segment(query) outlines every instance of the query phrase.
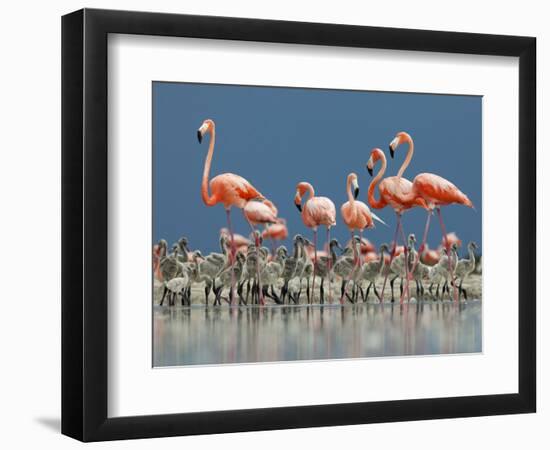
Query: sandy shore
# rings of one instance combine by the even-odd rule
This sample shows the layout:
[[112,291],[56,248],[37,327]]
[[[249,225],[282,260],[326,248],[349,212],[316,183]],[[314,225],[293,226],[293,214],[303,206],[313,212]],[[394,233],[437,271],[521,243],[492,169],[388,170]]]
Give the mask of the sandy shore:
[[[468,299],[482,299],[482,276],[475,274],[468,277],[463,284],[463,288],[467,290]],[[416,292],[416,286],[413,280],[410,285],[410,296],[416,300],[433,301],[441,298],[435,299],[435,294],[437,286],[433,286],[432,295],[428,292],[429,283],[424,283],[425,292],[423,297],[419,298]],[[192,305],[204,305],[205,301],[204,284],[200,283],[192,286]],[[163,284],[155,280],[154,291],[154,304],[159,304],[163,291]],[[332,289],[333,303],[339,301],[340,297],[340,282],[332,282]],[[385,302],[389,302],[391,298],[391,291],[388,279],[384,293]],[[399,302],[400,292],[397,279],[394,285],[394,290],[396,302]],[[307,304],[305,281],[300,300],[300,304]],[[368,299],[368,303],[379,303],[375,296],[372,287]],[[316,282],[316,292],[314,304],[319,304],[319,297],[318,282]],[[377,288],[379,292],[382,290],[383,282],[383,278],[377,282]],[[209,299],[209,305],[213,304],[214,296],[212,292]],[[442,300],[450,300],[449,294],[445,293]],[[274,301],[270,299],[266,299],[266,303],[276,305]],[[281,282],[276,287],[277,295],[280,292]],[[226,297],[228,293],[226,289],[222,297]],[[181,304],[179,296],[176,304]],[[359,297],[357,302],[362,303],[362,299]],[[227,305],[227,303],[222,301],[222,305]],[[367,283],[363,286],[366,290]],[[166,299],[163,305],[167,305]],[[345,304],[350,304],[347,300]],[[325,295],[328,299],[326,290]],[[441,286],[440,288],[440,297],[441,295]]]

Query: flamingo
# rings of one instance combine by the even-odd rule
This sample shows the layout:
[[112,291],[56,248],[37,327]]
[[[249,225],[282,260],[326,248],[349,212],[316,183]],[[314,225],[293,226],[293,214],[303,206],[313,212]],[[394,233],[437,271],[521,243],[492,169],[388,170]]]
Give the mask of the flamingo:
[[[393,208],[397,217],[397,223],[392,245],[392,249],[390,257],[390,264],[395,256],[395,252],[397,245],[397,239],[399,231],[401,231],[403,242],[406,246],[405,234],[401,224],[401,217],[404,212],[414,207],[418,206],[428,209],[428,205],[424,199],[420,197],[416,197],[409,199],[405,196],[412,188],[412,183],[400,176],[387,177],[380,181],[384,175],[387,165],[387,161],[383,151],[378,148],[374,148],[366,165],[368,171],[371,176],[373,175],[373,169],[376,163],[381,159],[381,168],[369,185],[368,194],[368,198],[370,206],[375,209],[381,209],[389,205]],[[380,301],[383,302],[383,298],[388,275],[386,272],[385,276]],[[374,192],[377,185],[379,190],[379,199],[377,200]],[[407,250],[405,247],[405,254]]]
[[420,261],[425,264],[429,266],[433,266],[433,265],[437,264],[440,258],[440,253],[438,250],[434,250],[429,248],[428,244],[425,244],[424,250],[423,251],[420,255]]
[[282,241],[286,240],[288,237],[288,231],[286,223],[286,220],[282,218],[278,218],[276,223],[268,226],[262,233],[262,237],[265,239],[270,239],[271,243],[272,250],[272,254],[275,255],[275,240]]
[[[347,178],[346,189],[348,200],[341,207],[341,214],[344,222],[350,231],[352,240],[356,230],[359,230],[361,241],[364,228],[374,228],[374,222],[370,210],[366,204],[356,199],[359,194],[359,187],[356,173],[350,173]],[[359,255],[355,253],[356,264],[359,264]],[[353,247],[355,251],[356,246]],[[353,187],[353,194],[352,191],[352,185]]]
[[[326,238],[327,246],[330,241],[330,228],[336,225],[336,209],[334,204],[328,197],[316,197],[314,189],[310,183],[305,182],[301,182],[297,184],[294,201],[297,208],[300,211],[304,225],[313,230],[314,242],[313,242],[315,251],[314,256],[313,281],[312,286],[313,299],[315,294],[315,281],[317,258],[317,230],[320,225],[326,226]],[[309,192],[309,197],[304,203],[302,208],[302,197]],[[332,301],[330,286],[330,279],[329,282],[329,302]],[[329,273],[330,271],[330,262],[329,264]]]
[[[333,273],[341,278],[341,294],[340,303],[343,304],[349,282],[353,278],[355,274],[360,272],[360,268],[356,265],[356,259],[355,255],[358,253],[360,244],[360,238],[355,235],[351,241],[352,243],[351,247],[346,247],[334,265]],[[347,296],[351,303],[354,303],[354,299]]]
[[439,294],[439,284],[443,281],[441,300],[446,290],[449,294],[449,298],[451,299],[450,291],[448,287],[449,282],[454,285],[455,271],[458,259],[457,250],[457,244],[453,243],[448,252],[443,246],[440,250],[440,259],[438,263],[431,268],[430,275],[431,284],[429,290],[432,294],[432,287],[434,283],[438,284],[436,292],[437,297]]
[[[237,233],[233,233],[234,244],[236,248],[237,249],[241,247],[246,247],[251,243],[250,239],[242,235]],[[231,235],[229,231],[226,227],[220,229],[220,237],[225,236],[230,242],[231,236]]]
[[448,232],[446,236],[442,237],[441,241],[441,245],[445,247],[445,239],[450,247],[453,243],[456,243],[459,249],[462,245],[462,241],[457,235],[455,232]]
[[[252,230],[255,240],[256,253],[258,254],[260,245],[259,238],[260,234],[256,232],[254,226],[262,224],[272,224],[277,223],[277,210],[271,201],[263,198],[261,199],[253,199],[247,202],[243,210],[244,215]],[[258,284],[259,300],[261,305],[264,305],[264,297],[261,282],[260,271],[258,263],[256,259],[256,273]]]
[[[416,199],[422,198],[428,206],[428,211],[422,243],[418,250],[420,255],[423,251],[426,240],[432,213],[435,208],[439,219],[441,230],[444,238],[446,250],[450,250],[450,246],[441,213],[441,207],[455,203],[464,205],[473,208],[473,204],[469,198],[452,183],[438,175],[430,173],[421,173],[414,178],[411,189],[401,192],[406,201],[412,201]],[[408,151],[405,159],[397,175],[397,179],[401,180],[404,172],[410,163],[414,152],[414,143],[412,137],[407,133],[402,131],[398,133],[389,145],[390,155],[393,159],[395,151],[401,144],[408,143]],[[454,300],[458,301],[456,286],[453,286]]]
[[459,295],[463,294],[465,300],[468,300],[466,290],[462,287],[464,279],[475,271],[475,250],[478,248],[476,242],[469,242],[468,247],[468,258],[460,259],[457,263],[455,271],[455,275],[456,279],[455,284],[460,280],[459,287],[458,285]]
[[[325,255],[321,256],[319,251],[318,253],[317,268],[317,274],[321,277],[320,292],[320,303],[323,304],[324,302],[324,281],[327,276],[331,279],[330,267],[334,267],[336,263],[338,257],[336,253],[335,248],[342,249],[337,239],[331,239],[329,245],[329,249],[330,255]],[[330,288],[330,282],[329,284],[329,290]]]
[[[341,214],[344,221],[350,231],[352,241],[354,237],[355,230],[359,230],[360,239],[358,247],[353,244],[355,263],[358,267],[361,265],[360,257],[361,253],[361,246],[363,242],[363,230],[366,228],[374,228],[374,218],[383,223],[383,221],[373,214],[365,203],[356,200],[359,193],[359,187],[356,173],[350,173],[347,178],[346,190],[348,197],[348,201],[341,206]],[[353,195],[351,190],[353,185]],[[343,303],[343,297],[340,302]]]
[[[274,286],[282,275],[288,254],[287,250],[284,246],[280,246],[276,251],[276,255],[273,261],[268,262],[263,269],[261,273],[261,278],[266,281],[263,286],[263,294],[273,299],[278,304],[282,303],[279,297],[274,290]],[[267,293],[270,286],[271,288],[271,293]]]
[[296,268],[298,264],[298,261],[301,257],[301,253],[302,243],[304,239],[303,236],[298,234],[293,239],[293,254],[286,258],[284,265],[283,270],[281,277],[283,280],[283,285],[280,294],[282,302],[284,303],[286,295],[288,292],[288,284],[296,275]]
[[[362,238],[361,240],[360,249],[361,254],[365,254],[372,253],[372,252],[376,253],[376,246],[367,239],[366,238]],[[372,212],[371,210],[371,214],[373,214]]]
[[[210,119],[206,119],[199,128],[197,132],[197,137],[200,144],[206,134],[210,134],[210,142],[208,151],[204,166],[201,188],[201,194],[203,202],[208,206],[213,206],[217,204],[223,204],[226,214],[228,228],[231,238],[231,247],[230,258],[232,267],[235,262],[235,245],[233,232],[231,223],[230,212],[232,206],[243,209],[248,201],[257,198],[264,198],[262,194],[245,179],[241,176],[230,173],[224,173],[216,176],[209,181],[209,175],[215,144],[215,125],[214,121]],[[235,276],[234,270],[231,270],[231,303],[234,298]]]
[[153,270],[154,276],[157,280],[162,281],[162,275],[160,269],[160,262],[167,254],[167,240],[161,239],[158,243],[154,245],[153,250]]

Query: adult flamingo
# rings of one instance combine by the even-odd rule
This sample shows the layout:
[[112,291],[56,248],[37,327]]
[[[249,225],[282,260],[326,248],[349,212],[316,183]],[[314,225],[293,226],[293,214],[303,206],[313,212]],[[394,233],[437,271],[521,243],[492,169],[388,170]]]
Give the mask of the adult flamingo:
[[[341,206],[341,214],[344,222],[350,231],[352,242],[354,238],[355,230],[359,230],[360,240],[361,244],[363,240],[363,232],[365,228],[374,228],[374,217],[382,222],[377,216],[372,213],[366,204],[356,199],[359,193],[359,187],[356,173],[350,173],[347,178],[346,187],[346,192],[349,200]],[[361,266],[360,253],[356,251],[358,246],[353,245],[355,263],[358,269]],[[340,300],[342,304],[344,300],[344,292]],[[349,275],[351,279],[352,274]]]
[[[455,203],[464,205],[473,208],[473,204],[469,198],[452,183],[441,176],[431,173],[421,173],[414,178],[411,189],[406,192],[402,192],[405,200],[410,201],[421,198],[428,204],[428,212],[421,246],[419,248],[419,255],[423,252],[430,223],[431,216],[434,209],[436,210],[438,216],[446,250],[450,251],[450,244],[441,213],[441,207]],[[389,144],[390,155],[393,159],[395,151],[401,144],[408,143],[408,151],[405,159],[397,175],[400,180],[413,157],[414,150],[414,142],[411,136],[405,132],[399,132]],[[457,290],[453,283],[454,300],[458,302]],[[418,257],[413,263],[413,271],[417,263]],[[450,266],[450,258],[449,261],[449,270],[451,273]]]
[[262,239],[270,239],[271,243],[272,250],[272,254],[275,255],[275,241],[285,241],[288,237],[288,231],[285,219],[281,218],[277,218],[277,223],[268,226],[262,233]]
[[[381,168],[369,185],[368,194],[368,198],[370,206],[375,209],[381,209],[389,205],[393,208],[397,218],[397,222],[392,245],[392,249],[390,257],[390,265],[395,255],[398,235],[400,231],[403,242],[406,246],[407,244],[404,231],[401,222],[401,217],[404,212],[414,207],[419,206],[427,209],[428,207],[424,199],[420,197],[415,197],[411,199],[407,199],[406,195],[412,188],[412,183],[400,176],[387,177],[381,180],[387,167],[387,160],[382,150],[378,148],[374,148],[371,152],[370,157],[366,166],[369,173],[372,177],[374,167],[379,160],[381,161]],[[382,302],[387,281],[388,273],[386,273],[380,300]],[[379,192],[379,199],[375,199],[375,189],[378,184]],[[408,250],[405,246],[405,254]]]
[[457,235],[455,232],[451,232],[447,233],[446,237],[442,237],[441,241],[441,245],[445,247],[445,238],[447,241],[449,246],[452,246],[453,243],[456,243],[459,248],[462,246],[462,241]]
[[[251,243],[250,239],[242,235],[237,233],[233,233],[234,244],[236,248],[242,247],[246,247]],[[228,229],[224,227],[220,229],[220,237],[222,236],[226,236],[229,242],[231,238],[231,235]]]
[[[352,240],[355,233],[355,229],[359,231],[361,240],[362,240],[362,234],[365,228],[374,228],[374,221],[370,210],[366,204],[356,199],[359,193],[359,187],[356,173],[350,173],[347,178],[346,187],[346,191],[348,199],[341,207],[341,213],[343,220],[350,232]],[[354,254],[357,263],[360,255]]]
[[[328,197],[316,197],[314,189],[310,183],[304,182],[300,182],[297,186],[294,201],[297,208],[300,211],[304,225],[313,230],[314,242],[314,262],[312,291],[313,299],[315,294],[315,280],[317,260],[317,230],[320,225],[326,226],[327,245],[330,241],[330,228],[336,225],[336,209],[334,204]],[[332,298],[330,286],[330,261],[328,273],[329,285],[329,302],[332,302]],[[309,196],[302,207],[302,198],[307,192]]]
[[234,299],[235,276],[233,268],[235,261],[235,245],[233,232],[231,223],[230,212],[232,206],[243,209],[246,205],[248,201],[257,198],[264,198],[262,194],[251,185],[247,180],[240,176],[230,173],[224,173],[216,176],[209,181],[209,175],[215,144],[215,125],[214,121],[210,119],[206,119],[197,131],[197,137],[200,144],[206,134],[210,134],[210,142],[208,151],[204,166],[201,188],[201,194],[203,202],[208,206],[213,206],[220,203],[223,204],[226,214],[228,227],[231,238],[231,250],[230,254],[231,268],[231,299]]
[[[247,202],[243,210],[244,215],[252,230],[255,240],[256,253],[259,255],[259,250],[260,244],[259,239],[260,233],[255,231],[255,226],[258,225],[272,224],[277,223],[277,209],[272,202],[266,199],[253,199]],[[259,257],[256,260],[256,270],[257,282],[260,304],[264,306],[264,297],[261,284],[259,264]]]

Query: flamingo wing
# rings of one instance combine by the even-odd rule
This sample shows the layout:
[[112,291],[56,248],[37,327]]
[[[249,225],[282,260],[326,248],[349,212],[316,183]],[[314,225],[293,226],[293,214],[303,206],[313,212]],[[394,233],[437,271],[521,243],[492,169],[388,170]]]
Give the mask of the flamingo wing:
[[384,179],[380,182],[379,189],[381,195],[387,203],[391,205],[395,209],[401,209],[405,207],[403,197],[410,193],[413,185],[410,181],[404,178],[393,177],[389,177]]
[[230,173],[224,173],[213,178],[210,182],[210,188],[213,196],[227,207],[232,206],[236,206],[243,209],[247,201],[259,198],[264,198],[262,194],[258,191],[244,178],[238,175]]
[[262,238],[269,238],[281,240],[285,240],[288,236],[288,231],[286,225],[278,223],[272,225],[267,229],[262,232]]
[[423,173],[416,176],[414,180],[414,187],[425,199],[429,203],[440,205],[445,205],[453,203],[457,203],[472,207],[473,205],[469,198],[457,188],[454,184],[442,177],[435,174],[427,173]]
[[247,202],[244,208],[244,213],[248,220],[255,224],[276,223],[278,218],[274,214],[272,208],[260,201],[252,201]]
[[336,209],[334,204],[331,200],[326,197],[313,197],[306,202],[307,214],[314,220],[317,225],[323,225],[334,226],[336,223]]
[[346,225],[351,228],[359,228],[357,225],[357,220],[358,216],[357,213],[356,208],[354,209],[349,201],[342,204],[340,212],[343,220]]
[[356,205],[359,214],[357,215],[361,217],[363,223],[361,228],[374,228],[373,215],[369,208],[365,203],[360,201],[356,201]]

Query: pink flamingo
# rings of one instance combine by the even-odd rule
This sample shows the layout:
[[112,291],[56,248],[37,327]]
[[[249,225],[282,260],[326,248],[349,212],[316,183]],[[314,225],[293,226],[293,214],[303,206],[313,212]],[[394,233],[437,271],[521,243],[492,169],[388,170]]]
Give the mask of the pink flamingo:
[[[457,188],[454,184],[438,175],[430,173],[421,173],[414,178],[411,189],[402,193],[404,197],[407,201],[422,198],[428,206],[428,211],[422,243],[418,253],[422,253],[426,242],[431,216],[434,209],[436,210],[439,220],[441,229],[445,243],[445,248],[450,252],[450,246],[441,213],[441,207],[455,203],[464,205],[473,208],[473,204],[467,196]],[[411,160],[414,152],[414,143],[412,138],[407,132],[399,132],[391,142],[389,146],[390,154],[392,158],[397,147],[404,143],[409,143],[408,151],[405,159],[397,175],[400,180]],[[458,301],[457,290],[453,282],[453,292],[455,301]],[[452,273],[451,266],[451,258],[448,258],[449,262],[449,273]],[[413,271],[418,261],[418,257],[413,264]]]
[[[234,244],[237,249],[241,247],[246,247],[251,243],[250,239],[242,235],[237,233],[233,233]],[[220,236],[225,235],[230,241],[231,235],[228,229],[224,227],[220,229]]]
[[[356,200],[359,193],[359,187],[356,173],[350,173],[347,178],[346,185],[346,192],[349,200],[341,206],[341,214],[344,222],[350,231],[352,241],[355,234],[355,230],[359,230],[361,242],[363,239],[363,232],[365,228],[374,228],[374,224],[373,217],[369,208],[365,203]],[[350,274],[348,278],[348,283],[354,273],[361,264],[360,260],[360,256],[357,251],[357,246],[353,244],[354,257],[356,268]],[[345,291],[341,295],[340,303],[343,304],[344,300]],[[353,195],[352,193],[353,186]]]
[[[202,124],[196,133],[200,144],[206,134],[210,134],[210,144],[205,162],[201,187],[201,194],[203,202],[208,206],[213,206],[220,203],[224,206],[226,213],[228,227],[231,238],[231,248],[230,257],[232,269],[231,272],[231,280],[230,303],[233,303],[234,295],[235,279],[233,267],[235,260],[235,244],[230,215],[230,210],[232,206],[243,209],[248,201],[257,198],[264,198],[262,194],[251,185],[247,180],[240,176],[230,173],[226,173],[218,175],[209,181],[209,176],[215,143],[215,124],[213,120],[207,119]],[[209,187],[211,194],[208,193]]]
[[[370,210],[366,204],[356,199],[359,193],[359,187],[356,173],[350,173],[347,178],[346,187],[346,191],[348,199],[341,207],[341,214],[344,222],[350,231],[352,240],[357,229],[359,231],[361,240],[363,231],[366,228],[374,228],[374,221]],[[355,254],[356,263],[359,255]]]
[[[398,235],[400,230],[404,244],[407,244],[404,231],[401,222],[401,217],[404,212],[414,207],[419,206],[427,209],[428,207],[423,198],[415,197],[407,200],[406,195],[412,188],[411,182],[399,176],[387,177],[381,181],[387,167],[387,161],[383,151],[378,148],[374,148],[366,165],[368,171],[371,176],[373,175],[373,169],[376,163],[381,159],[381,168],[369,186],[368,193],[368,198],[371,208],[377,209],[381,209],[389,205],[393,208],[397,217],[397,223],[392,245],[392,249],[390,257],[390,262],[394,260]],[[380,301],[383,302],[383,297],[388,275],[386,274],[384,280]],[[378,184],[379,191],[379,199],[375,198],[375,189]],[[408,293],[408,277],[407,275],[406,290]],[[407,250],[405,246],[405,260],[407,260]],[[408,275],[408,265],[405,265],[406,271]]]
[[441,241],[441,245],[445,247],[445,240],[447,240],[448,246],[452,246],[455,242],[459,248],[462,246],[462,242],[455,232],[448,232],[446,236],[442,237]]
[[260,245],[259,240],[259,234],[255,232],[254,226],[264,224],[272,224],[277,223],[277,209],[272,202],[266,199],[254,199],[247,202],[243,210],[244,215],[252,230],[252,232],[255,237],[255,244],[257,256],[256,261],[256,272],[260,304],[264,305],[264,300],[260,277],[259,264],[259,249]]
[[167,242],[162,238],[158,243],[153,246],[153,271],[154,275],[157,280],[161,281],[163,280],[162,273],[160,269],[160,260],[167,255]]
[[420,254],[420,258],[423,263],[427,265],[432,266],[438,263],[440,259],[441,255],[441,251],[439,249],[437,250],[430,249],[426,243],[422,253]]
[[377,250],[374,244],[367,239],[362,237],[361,241],[360,248],[361,253],[364,254],[372,252],[377,252]]
[[262,239],[270,239],[271,243],[272,250],[272,254],[275,255],[275,241],[285,241],[288,237],[288,231],[286,223],[286,220],[282,218],[278,218],[277,223],[267,226],[265,230],[262,233]]
[[[326,226],[326,238],[327,246],[330,241],[330,228],[336,225],[336,211],[334,203],[328,197],[316,197],[315,192],[311,184],[306,182],[300,182],[297,186],[294,201],[297,208],[301,213],[302,220],[305,226],[313,230],[314,242],[313,240],[314,250],[314,262],[312,292],[314,297],[315,287],[315,280],[317,261],[317,230],[318,226],[322,225]],[[332,302],[330,283],[330,269],[331,262],[329,259],[327,272],[329,279],[329,302]],[[302,198],[306,192],[310,194],[302,208]]]

